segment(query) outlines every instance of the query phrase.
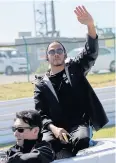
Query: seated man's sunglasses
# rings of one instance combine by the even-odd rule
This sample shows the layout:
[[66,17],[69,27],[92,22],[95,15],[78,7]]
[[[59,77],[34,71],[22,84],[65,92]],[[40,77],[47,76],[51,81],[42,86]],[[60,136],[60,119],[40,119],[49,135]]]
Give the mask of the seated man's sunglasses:
[[25,129],[32,129],[34,127],[12,127],[12,131],[15,132],[16,130],[21,133],[23,133]]
[[64,50],[60,48],[59,49],[55,49],[48,51],[48,54],[52,55],[59,54],[63,54],[64,52]]

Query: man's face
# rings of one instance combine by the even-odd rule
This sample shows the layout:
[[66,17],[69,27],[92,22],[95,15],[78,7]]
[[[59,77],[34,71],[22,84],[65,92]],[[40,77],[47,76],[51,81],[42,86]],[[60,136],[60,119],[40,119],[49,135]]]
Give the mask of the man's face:
[[19,146],[23,146],[24,140],[25,139],[32,140],[33,139],[37,139],[39,129],[38,131],[37,128],[32,128],[26,123],[21,119],[17,118],[14,123],[14,126],[12,126],[18,128],[14,131],[14,135],[16,138],[17,143]]
[[48,60],[52,67],[53,66],[59,66],[64,65],[65,60],[65,56],[63,48],[59,43],[55,42],[54,42],[50,44],[48,48],[47,55],[48,53]]

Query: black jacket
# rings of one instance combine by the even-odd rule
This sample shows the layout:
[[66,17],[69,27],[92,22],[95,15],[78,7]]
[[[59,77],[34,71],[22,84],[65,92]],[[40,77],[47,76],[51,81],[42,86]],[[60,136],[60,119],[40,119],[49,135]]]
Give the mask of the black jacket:
[[[86,78],[86,76],[89,71],[94,64],[96,59],[98,55],[98,38],[94,39],[89,36],[88,35],[84,50],[73,60],[71,60],[66,64],[65,69],[66,74],[74,92],[79,93],[80,98],[82,101],[82,110],[84,107],[85,111],[85,114],[88,114],[90,120],[96,131],[97,130],[98,130],[104,126],[108,121],[107,117],[101,104],[94,91],[89,83]],[[35,105],[35,109],[41,112],[41,115],[44,127],[46,128],[48,124],[52,123],[57,126],[58,126],[59,122],[62,117],[61,108],[59,104],[58,98],[54,89],[48,77],[49,73],[42,78],[41,79],[37,78],[36,77],[34,95]],[[74,111],[74,115],[78,114],[78,110]],[[60,127],[62,127],[61,124]]]
[[24,142],[24,146],[23,148],[17,145],[15,145],[8,150],[7,152],[7,156],[8,160],[7,163],[49,163],[53,161],[55,157],[55,155],[53,151],[50,146],[50,144],[44,141],[40,142],[37,140],[25,140]]

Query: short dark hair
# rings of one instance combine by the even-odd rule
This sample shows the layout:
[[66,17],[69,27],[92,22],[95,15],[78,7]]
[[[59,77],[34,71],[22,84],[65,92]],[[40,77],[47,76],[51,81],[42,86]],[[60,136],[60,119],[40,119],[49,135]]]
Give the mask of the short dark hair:
[[16,119],[15,120],[18,118],[23,120],[24,122],[28,124],[32,127],[39,127],[39,128],[41,132],[42,126],[42,122],[41,117],[39,112],[35,110],[24,110],[26,111],[21,111],[16,113]]
[[66,50],[63,44],[60,42],[56,40],[57,41],[54,41],[48,44],[47,48],[46,49],[46,54],[48,50],[48,49],[50,45],[50,44],[55,43],[57,43],[61,45],[64,51],[65,54],[66,52]]
[[54,41],[48,44],[47,48],[46,49],[46,58],[48,61],[47,55],[49,54],[47,54],[49,46],[51,45],[49,44],[56,43],[57,43],[61,45],[63,49],[64,53],[66,56],[67,58],[67,55],[66,50],[64,46],[61,42],[56,40],[57,41]]

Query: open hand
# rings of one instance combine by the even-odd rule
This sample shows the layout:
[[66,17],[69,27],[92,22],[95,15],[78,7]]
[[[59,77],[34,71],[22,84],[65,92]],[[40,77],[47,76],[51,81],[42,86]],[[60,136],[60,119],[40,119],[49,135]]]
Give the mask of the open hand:
[[79,6],[77,7],[76,8],[74,11],[77,17],[78,21],[82,24],[89,26],[94,24],[94,22],[92,17],[83,5],[82,7],[80,6]]

